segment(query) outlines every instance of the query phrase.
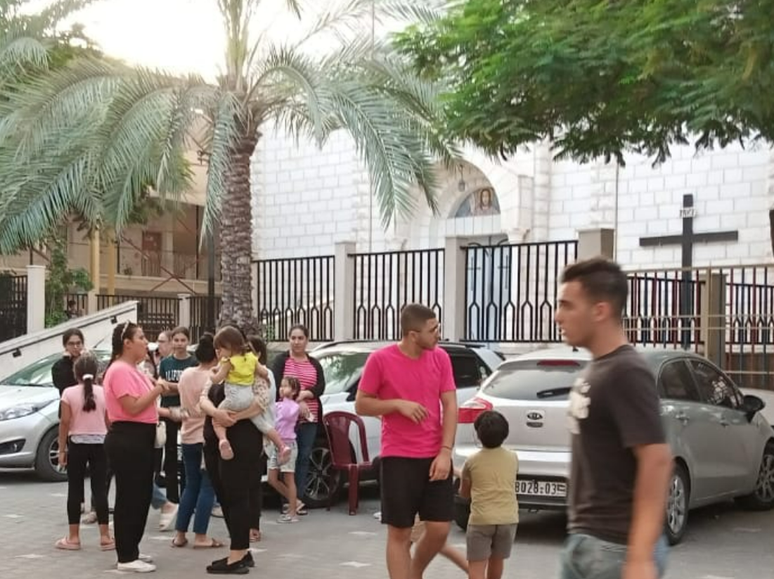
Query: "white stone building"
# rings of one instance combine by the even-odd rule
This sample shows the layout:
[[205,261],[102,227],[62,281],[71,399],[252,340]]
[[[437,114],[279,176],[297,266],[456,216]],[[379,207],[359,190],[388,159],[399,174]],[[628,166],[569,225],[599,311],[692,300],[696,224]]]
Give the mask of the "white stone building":
[[[464,236],[485,245],[505,241],[510,243],[576,239],[578,230],[605,227],[616,229],[616,259],[628,268],[680,267],[681,246],[640,247],[641,237],[681,234],[680,210],[684,194],[694,194],[696,213],[693,229],[698,233],[726,230],[738,231],[738,241],[697,244],[692,255],[694,266],[752,264],[772,261],[768,210],[774,206],[774,156],[767,146],[744,150],[738,146],[698,154],[690,147],[673,147],[671,160],[652,168],[650,159],[628,154],[625,166],[617,170],[615,164],[554,161],[548,145],[536,145],[505,162],[492,159],[473,149],[466,150],[462,166],[444,172],[439,197],[439,213],[434,215],[420,198],[410,220],[401,219],[383,231],[376,203],[372,202],[368,175],[346,134],[337,134],[322,151],[309,141],[296,146],[292,139],[268,131],[253,161],[255,231],[254,256],[263,259],[333,254],[336,241],[356,242],[359,252],[443,247],[447,236]],[[494,190],[494,209],[478,209],[479,215],[467,216],[478,191]]]

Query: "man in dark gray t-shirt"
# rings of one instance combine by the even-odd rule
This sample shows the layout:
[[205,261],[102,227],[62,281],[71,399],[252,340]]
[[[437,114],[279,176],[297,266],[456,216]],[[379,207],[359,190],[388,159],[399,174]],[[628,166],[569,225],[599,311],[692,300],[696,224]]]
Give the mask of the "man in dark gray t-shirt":
[[623,545],[627,545],[632,516],[632,506],[637,468],[637,460],[631,449],[640,445],[663,444],[665,440],[654,376],[641,357],[630,345],[624,345],[592,362],[582,378],[574,386],[571,395],[572,461],[568,529],[570,533],[583,533]]
[[659,401],[654,377],[639,354],[628,343],[622,326],[622,315],[628,294],[627,277],[615,263],[599,258],[576,263],[568,267],[563,275],[556,320],[568,345],[589,349],[593,359],[583,376],[573,386],[570,396],[570,426],[572,433],[572,460],[569,490],[568,538],[562,554],[561,579],[656,579],[664,574],[666,543],[663,533],[665,506],[672,459],[661,421]]

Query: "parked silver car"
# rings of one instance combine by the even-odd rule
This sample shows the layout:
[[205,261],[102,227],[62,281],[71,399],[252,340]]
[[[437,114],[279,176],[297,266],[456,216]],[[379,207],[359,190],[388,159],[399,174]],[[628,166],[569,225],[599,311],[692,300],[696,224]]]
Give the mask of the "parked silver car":
[[[67,479],[66,472],[58,467],[58,425],[59,393],[52,382],[51,367],[61,356],[60,352],[35,362],[0,381],[0,468],[33,468],[41,479],[52,481],[62,481]],[[92,351],[105,365],[110,355],[107,351]]]
[[[657,378],[663,421],[675,460],[667,509],[666,533],[671,544],[679,542],[685,533],[690,509],[734,498],[748,508],[763,510],[774,509],[774,430],[760,412],[765,404],[759,397],[743,394],[730,378],[705,358],[682,350],[648,348],[640,350]],[[589,353],[568,347],[558,347],[534,352],[503,363],[483,385],[476,396],[460,407],[454,461],[460,468],[467,457],[479,450],[473,427],[476,417],[485,410],[494,409],[502,413],[509,421],[510,433],[505,445],[518,453],[520,465],[516,492],[522,509],[565,509],[571,455],[568,422],[568,397],[571,387],[591,359]],[[469,506],[458,498],[456,521],[461,526],[466,526]]]

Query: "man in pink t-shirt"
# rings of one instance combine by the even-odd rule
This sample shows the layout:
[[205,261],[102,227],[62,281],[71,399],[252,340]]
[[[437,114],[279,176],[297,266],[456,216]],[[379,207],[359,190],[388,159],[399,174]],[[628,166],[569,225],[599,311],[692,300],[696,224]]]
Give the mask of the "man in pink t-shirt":
[[[382,417],[381,478],[382,522],[388,525],[387,558],[388,571],[391,579],[421,579],[423,571],[445,543],[453,516],[453,492],[451,453],[457,422],[456,390],[449,355],[437,346],[439,338],[439,323],[433,311],[425,306],[413,304],[405,307],[401,315],[402,340],[397,344],[386,347],[371,354],[366,363],[356,396],[356,411],[359,415]],[[417,514],[426,524],[426,532],[417,544],[412,560],[411,553],[411,530]]]

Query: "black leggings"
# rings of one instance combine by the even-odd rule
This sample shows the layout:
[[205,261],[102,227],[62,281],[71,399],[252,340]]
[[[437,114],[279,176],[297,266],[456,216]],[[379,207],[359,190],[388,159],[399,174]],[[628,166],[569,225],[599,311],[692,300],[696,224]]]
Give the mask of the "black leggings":
[[167,500],[174,503],[179,503],[180,499],[180,486],[178,460],[178,432],[180,427],[179,423],[166,418],[161,418],[162,422],[166,425],[166,440],[164,450],[163,470],[164,474],[166,494]]
[[[227,461],[221,459],[218,450],[218,441],[213,432],[205,431],[204,456],[207,470],[213,485],[218,501],[223,509],[224,517],[231,539],[230,550],[245,550],[249,548],[249,530],[257,521],[255,509],[256,504],[254,490],[260,483],[260,466],[262,447],[262,434],[250,420],[242,420],[227,429],[227,436],[234,453],[234,458]],[[254,499],[251,505],[251,493]]]
[[115,477],[115,487],[114,526],[116,549],[119,563],[131,562],[139,558],[139,546],[146,525],[153,489],[154,445],[157,425],[135,422],[114,422],[104,442],[110,467]]
[[99,524],[108,524],[107,473],[107,460],[103,444],[80,444],[69,441],[67,447],[68,451],[67,458],[68,492],[67,506],[68,524],[73,525],[80,523],[81,505],[84,501],[84,485],[87,469],[90,474],[91,500],[92,508],[97,512],[97,520]]

